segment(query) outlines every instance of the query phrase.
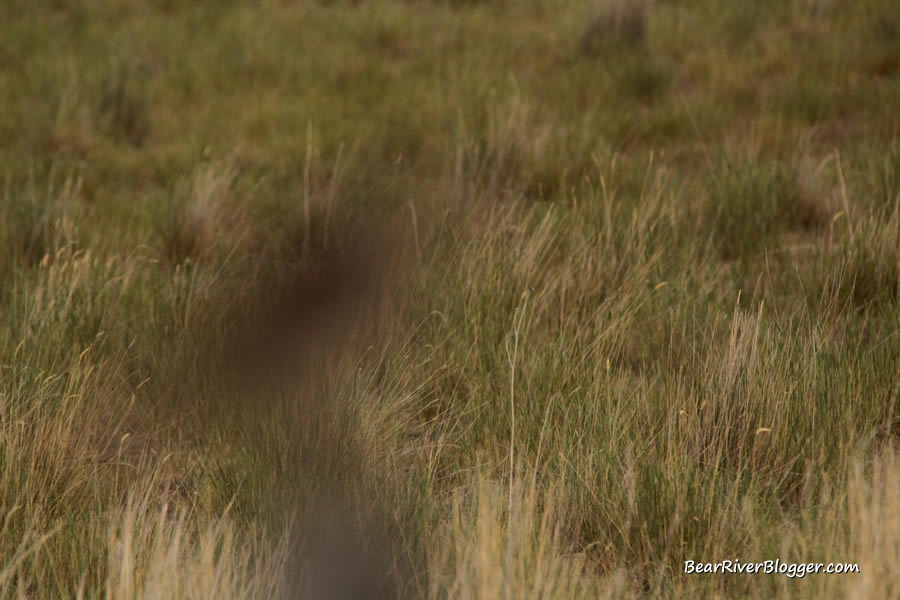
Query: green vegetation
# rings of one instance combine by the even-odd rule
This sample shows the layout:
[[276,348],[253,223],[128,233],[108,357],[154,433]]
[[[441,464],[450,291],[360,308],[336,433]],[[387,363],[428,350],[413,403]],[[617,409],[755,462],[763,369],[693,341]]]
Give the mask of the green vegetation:
[[[306,586],[348,581],[364,572],[398,598],[899,597],[895,560],[900,556],[900,6],[893,0],[649,0],[639,5],[567,1],[241,1],[9,0],[0,10],[0,596],[28,598],[317,598]],[[848,575],[684,575],[684,561],[775,560],[859,563],[861,573]]]

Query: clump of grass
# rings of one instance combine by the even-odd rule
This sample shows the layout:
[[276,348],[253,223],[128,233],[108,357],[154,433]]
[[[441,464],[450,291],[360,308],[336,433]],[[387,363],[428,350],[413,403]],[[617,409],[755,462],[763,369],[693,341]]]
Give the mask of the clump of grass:
[[177,265],[189,260],[209,259],[215,251],[238,247],[245,240],[250,227],[247,220],[251,217],[243,209],[234,189],[237,173],[232,165],[225,163],[211,163],[199,166],[190,179],[177,186],[166,207],[166,214],[161,216],[157,227],[161,242],[161,253],[168,264]]
[[0,274],[7,275],[16,267],[36,265],[47,256],[52,255],[65,246],[74,242],[78,235],[78,225],[77,218],[80,211],[82,179],[75,173],[59,181],[58,175],[51,176],[45,187],[33,179],[15,186],[8,179],[0,203],[3,219],[0,225],[0,242],[4,250],[4,257],[0,259]]
[[[725,35],[728,43],[734,47],[739,47],[752,43],[758,33],[786,10],[782,4],[766,0],[750,4],[732,0],[717,5],[715,19]],[[713,5],[707,5],[706,9]]]
[[702,222],[712,236],[712,241],[724,261],[759,259],[764,251],[772,251],[781,249],[785,235],[801,233],[822,233],[831,224],[839,194],[825,179],[824,169],[833,163],[831,157],[816,164],[807,157],[797,160],[763,161],[747,156],[739,156],[723,159],[714,165],[708,177],[709,185],[702,210]]
[[96,96],[95,115],[96,125],[101,132],[117,141],[121,141],[136,147],[143,145],[151,131],[151,122],[146,81],[149,76],[146,69],[136,62],[119,59],[112,62],[99,83]]
[[565,538],[559,513],[566,511],[552,490],[543,490],[536,484],[535,473],[524,472],[506,484],[489,479],[480,473],[475,474],[476,480],[452,497],[449,518],[441,530],[430,556],[430,569],[434,576],[429,584],[427,598],[480,598],[536,596],[543,598],[612,598],[627,591],[627,585],[621,572],[615,572],[597,582],[585,574],[584,556],[565,554]]
[[848,191],[839,157],[837,164],[841,208],[830,220],[823,246],[825,250],[810,270],[813,275],[814,287],[820,294],[825,307],[834,312],[850,310],[866,312],[873,308],[894,306],[900,296],[900,238],[897,233],[900,222],[900,199],[893,184],[896,152],[892,152],[881,164],[870,183]]
[[95,588],[77,590],[78,597],[106,594],[112,597],[153,599],[185,597],[198,598],[275,598],[284,596],[281,573],[286,559],[287,538],[270,544],[261,532],[240,533],[227,513],[199,528],[186,512],[179,512],[165,505],[160,506],[148,489],[138,488],[129,499],[124,508],[116,511],[110,520],[109,529],[108,554],[104,559],[104,576]]
[[775,164],[761,164],[747,159],[727,160],[718,163],[709,177],[710,185],[707,196],[704,219],[713,235],[713,242],[725,260],[731,260],[750,257],[771,238],[779,225],[784,203],[781,172]]
[[837,210],[831,205],[834,201],[832,193],[825,182],[823,171],[828,161],[821,161],[817,166],[809,157],[800,160],[793,170],[793,181],[785,181],[787,195],[782,213],[788,227],[805,231],[820,231],[829,225]]
[[578,43],[579,53],[585,56],[597,55],[607,48],[611,47],[610,41],[620,41],[635,46],[640,46],[644,44],[647,34],[648,8],[645,2],[638,0],[618,0],[611,2],[606,2],[597,15],[590,19],[579,38]]
[[874,303],[886,303],[890,306],[900,301],[900,205],[895,204],[892,210],[881,217],[872,216],[854,225],[849,242],[844,248],[837,267],[843,282],[841,288],[848,291],[854,306],[861,308],[866,307]]
[[614,79],[618,88],[623,89],[630,96],[645,102],[649,102],[659,99],[669,87],[670,77],[665,67],[650,57],[636,57],[631,60],[627,60],[614,67]]
[[599,13],[590,20],[578,40],[578,51],[581,56],[603,61],[617,90],[622,90],[627,95],[645,102],[650,102],[659,98],[669,86],[671,77],[664,66],[651,55],[646,43],[650,8],[644,1],[617,0],[605,3]]

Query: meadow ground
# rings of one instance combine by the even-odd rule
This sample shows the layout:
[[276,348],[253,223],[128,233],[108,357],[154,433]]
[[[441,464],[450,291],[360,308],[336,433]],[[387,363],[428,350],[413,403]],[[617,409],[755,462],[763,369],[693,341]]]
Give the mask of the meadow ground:
[[[354,585],[386,597],[433,599],[687,597],[898,598],[900,547],[900,6],[893,0],[662,0],[626,6],[565,0],[251,1],[5,0],[0,12],[0,596],[22,598],[370,598],[339,591]],[[859,563],[858,575],[685,575],[684,562],[777,560],[789,563]]]

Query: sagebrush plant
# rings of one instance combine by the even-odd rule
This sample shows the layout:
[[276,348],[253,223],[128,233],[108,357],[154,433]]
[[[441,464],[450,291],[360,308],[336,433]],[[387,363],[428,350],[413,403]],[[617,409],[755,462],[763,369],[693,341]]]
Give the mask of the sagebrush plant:
[[[898,9],[894,2],[610,2],[587,8],[574,0],[514,2],[124,2],[11,2],[0,12],[0,165],[0,598],[349,598],[897,597],[894,560],[900,551],[900,215]],[[684,561],[775,560],[859,563],[859,575],[684,575]]]

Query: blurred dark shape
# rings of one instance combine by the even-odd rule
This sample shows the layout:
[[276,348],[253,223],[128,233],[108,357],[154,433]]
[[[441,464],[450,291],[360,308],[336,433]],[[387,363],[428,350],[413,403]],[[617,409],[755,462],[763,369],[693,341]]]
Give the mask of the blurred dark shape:
[[267,273],[257,285],[258,289],[239,311],[227,337],[224,350],[224,362],[227,380],[256,385],[297,378],[317,358],[339,348],[355,328],[375,316],[382,303],[381,293],[388,280],[388,266],[395,251],[382,229],[351,230],[341,237],[341,243],[319,248],[311,247],[300,235],[297,240],[265,255],[263,268]]
[[[269,409],[284,426],[294,429],[287,446],[279,452],[284,462],[276,479],[284,479],[284,489],[272,490],[273,498],[287,493],[285,510],[301,509],[297,530],[293,534],[293,551],[283,577],[288,600],[389,600],[398,597],[394,577],[394,546],[389,541],[389,518],[376,516],[375,495],[363,466],[366,460],[353,412],[342,397],[331,390],[330,379],[341,356],[354,351],[354,337],[368,338],[385,316],[387,293],[403,270],[400,231],[369,222],[334,232],[327,238],[301,232],[253,258],[262,272],[246,300],[240,303],[222,352],[226,371],[223,380],[244,403],[235,413],[256,420]],[[287,398],[294,408],[279,408],[278,398]]]
[[392,575],[391,548],[378,520],[371,516],[361,518],[358,510],[329,508],[322,506],[315,511],[314,518],[307,518],[304,523],[305,530],[297,536],[292,561],[286,574],[286,600],[392,600],[398,597],[397,587]]
[[398,524],[390,516],[374,517],[379,489],[353,404],[339,391],[340,370],[346,359],[373,342],[381,327],[391,327],[388,299],[407,271],[404,228],[361,217],[346,225],[326,228],[322,222],[294,223],[285,231],[251,242],[229,267],[235,269],[207,294],[204,307],[176,341],[170,355],[161,359],[163,370],[156,388],[144,387],[145,395],[171,399],[172,416],[179,422],[187,420],[205,423],[198,431],[213,430],[241,447],[272,472],[257,474],[270,502],[267,508],[290,523],[296,515],[297,529],[288,532],[294,549],[283,573],[287,598],[317,600],[387,600],[397,597],[395,561],[398,536],[385,533]]

